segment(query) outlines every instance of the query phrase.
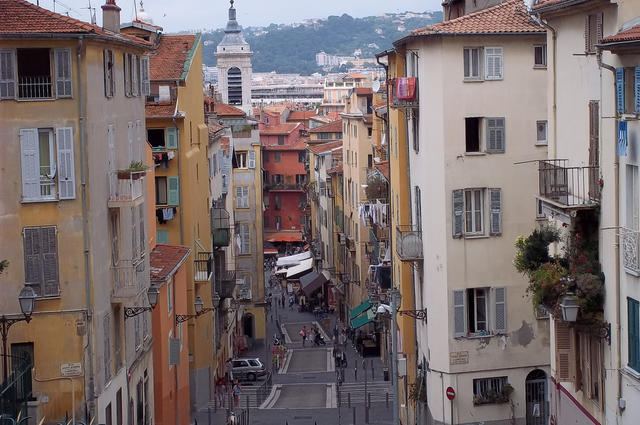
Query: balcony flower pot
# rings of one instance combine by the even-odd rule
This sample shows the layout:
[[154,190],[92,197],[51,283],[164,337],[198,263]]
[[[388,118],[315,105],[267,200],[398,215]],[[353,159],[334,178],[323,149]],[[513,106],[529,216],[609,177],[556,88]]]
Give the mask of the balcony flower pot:
[[137,180],[145,175],[149,168],[149,167],[140,161],[132,161],[129,165],[129,167],[125,169],[121,169],[117,170],[117,175],[118,179],[130,179]]

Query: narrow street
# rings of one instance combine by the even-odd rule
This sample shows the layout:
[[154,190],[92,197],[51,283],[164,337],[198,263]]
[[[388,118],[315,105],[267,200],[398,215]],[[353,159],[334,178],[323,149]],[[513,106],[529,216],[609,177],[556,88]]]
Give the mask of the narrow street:
[[[278,302],[284,289],[276,287],[271,290],[273,300],[271,309],[268,315],[267,332],[269,343],[275,334],[283,335],[287,351],[279,369],[272,371],[272,384],[265,399],[260,403],[258,392],[264,380],[254,382],[242,382],[241,404],[233,411],[238,415],[249,408],[248,425],[309,425],[354,424],[354,414],[356,424],[390,424],[392,420],[392,383],[383,379],[383,365],[379,357],[362,358],[348,340],[346,346],[347,366],[344,372],[344,381],[341,386],[336,385],[338,375],[333,357],[332,330],[336,320],[334,315],[327,316],[328,320],[317,319],[310,312],[298,312],[297,308],[281,307]],[[195,417],[198,424],[226,424],[227,408],[217,408],[212,400],[207,407],[199,410]],[[305,325],[309,330],[313,325],[317,326],[326,342],[325,346],[315,346],[312,341],[307,341],[304,346],[299,332]],[[243,357],[259,357],[267,367],[272,364],[271,353],[261,343],[244,354]],[[365,402],[367,398],[371,401],[368,416],[365,410]],[[265,282],[269,282],[269,274],[265,272]],[[363,359],[366,369],[366,379],[363,367]]]

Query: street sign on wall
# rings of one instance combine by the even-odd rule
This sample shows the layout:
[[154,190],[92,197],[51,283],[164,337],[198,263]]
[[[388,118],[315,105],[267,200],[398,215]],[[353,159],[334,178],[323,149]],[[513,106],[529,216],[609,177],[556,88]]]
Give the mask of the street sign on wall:
[[449,400],[453,400],[455,397],[455,392],[453,388],[449,386],[446,390],[446,395]]

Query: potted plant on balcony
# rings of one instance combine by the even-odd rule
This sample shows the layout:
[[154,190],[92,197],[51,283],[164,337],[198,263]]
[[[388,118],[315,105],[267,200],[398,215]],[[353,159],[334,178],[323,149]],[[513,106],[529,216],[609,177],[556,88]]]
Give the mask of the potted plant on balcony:
[[140,161],[132,161],[126,169],[121,169],[117,170],[118,179],[132,179],[136,180],[145,175],[149,168],[147,165]]

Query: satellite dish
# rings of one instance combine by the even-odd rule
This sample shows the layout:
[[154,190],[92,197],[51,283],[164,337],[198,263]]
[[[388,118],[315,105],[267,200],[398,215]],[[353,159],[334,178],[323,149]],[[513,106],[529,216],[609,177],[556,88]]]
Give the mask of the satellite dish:
[[372,86],[372,90],[375,94],[376,93],[380,90],[381,84],[379,80],[374,80]]

